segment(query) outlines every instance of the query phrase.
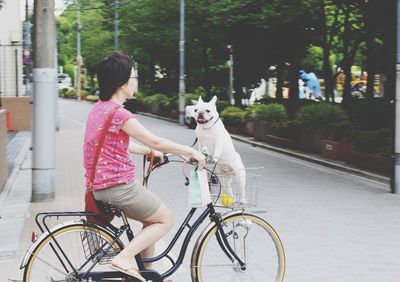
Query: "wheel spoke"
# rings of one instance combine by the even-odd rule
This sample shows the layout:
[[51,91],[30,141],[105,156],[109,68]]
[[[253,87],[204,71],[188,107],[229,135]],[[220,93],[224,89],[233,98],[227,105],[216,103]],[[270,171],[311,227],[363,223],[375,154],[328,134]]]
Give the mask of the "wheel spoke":
[[227,255],[223,252],[216,236],[217,227],[213,227],[204,237],[193,254],[197,259],[192,272],[192,279],[195,281],[206,282],[215,280],[217,277],[219,282],[228,282],[239,281],[243,282],[252,281],[260,281],[260,277],[265,281],[283,281],[285,262],[283,248],[278,236],[271,226],[263,220],[255,216],[246,214],[237,214],[224,219],[221,224],[229,244],[237,256],[246,263],[243,271],[237,262],[231,263],[228,259]]

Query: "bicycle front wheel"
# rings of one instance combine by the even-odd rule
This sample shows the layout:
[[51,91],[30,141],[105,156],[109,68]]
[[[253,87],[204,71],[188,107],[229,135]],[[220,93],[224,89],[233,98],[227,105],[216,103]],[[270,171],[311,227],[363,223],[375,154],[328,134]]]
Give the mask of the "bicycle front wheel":
[[123,249],[123,245],[118,241],[113,243],[114,239],[112,234],[106,230],[96,225],[88,225],[80,222],[76,222],[55,229],[52,233],[41,240],[33,251],[25,268],[23,281],[27,282],[66,281],[88,281],[78,279],[79,275],[86,272],[93,264],[95,264],[91,272],[102,271],[107,271],[112,258]]
[[220,244],[217,239],[217,226],[215,225],[204,234],[199,240],[192,255],[191,273],[193,282],[211,282],[216,281],[220,282],[272,281],[279,282],[283,281],[285,269],[285,257],[283,247],[280,238],[274,229],[264,220],[254,215],[242,213],[237,213],[222,219],[221,224],[228,241],[230,245],[239,258],[245,263],[245,268],[241,267],[237,260],[231,261],[221,248]]

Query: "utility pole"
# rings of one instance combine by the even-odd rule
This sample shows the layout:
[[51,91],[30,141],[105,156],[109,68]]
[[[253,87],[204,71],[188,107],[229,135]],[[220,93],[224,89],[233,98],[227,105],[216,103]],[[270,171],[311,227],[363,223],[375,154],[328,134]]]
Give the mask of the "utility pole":
[[32,155],[32,201],[36,202],[54,198],[55,196],[55,127],[55,92],[57,85],[57,73],[54,61],[55,41],[53,37],[55,36],[54,0],[34,0],[34,11],[35,23],[34,28],[35,36],[34,47],[35,57],[33,73],[34,83],[33,106]]
[[30,77],[29,77],[31,66],[30,68],[31,62],[30,56],[31,52],[31,33],[30,35],[31,24],[29,20],[29,11],[28,0],[26,0],[25,5],[25,13],[24,34],[24,53],[25,75],[25,91],[27,96],[31,96],[30,81]]
[[81,32],[82,26],[81,28],[80,13],[80,7],[79,0],[76,1],[77,5],[77,53],[76,62],[77,68],[76,66],[77,72],[77,96],[78,100],[81,100],[81,66],[83,62],[81,54]]
[[235,102],[233,94],[233,78],[234,80],[233,73],[233,63],[234,65],[233,56],[233,50],[232,45],[228,45],[229,53],[229,91],[228,95],[229,97],[230,104],[234,106]]
[[185,10],[185,0],[180,0],[180,40],[179,45],[180,59],[180,63],[179,86],[179,123],[180,125],[184,125],[184,118],[185,98],[184,100],[185,92],[185,78],[184,65],[185,37],[185,20],[184,16]]
[[400,194],[400,33],[399,35],[400,29],[400,0],[397,0],[397,28],[396,32],[397,36],[396,57],[396,88],[395,111],[395,158],[394,181],[394,186],[392,190],[393,194]]
[[119,15],[118,12],[119,4],[119,0],[115,0],[115,4],[114,21],[114,51],[118,51],[119,49],[119,45],[118,36],[119,32],[118,25],[118,19]]

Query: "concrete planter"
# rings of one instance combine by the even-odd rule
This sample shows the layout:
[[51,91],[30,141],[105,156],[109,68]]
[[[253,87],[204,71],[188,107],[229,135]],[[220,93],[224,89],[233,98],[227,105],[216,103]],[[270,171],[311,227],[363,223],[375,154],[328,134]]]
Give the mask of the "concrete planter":
[[252,121],[247,121],[245,124],[245,134],[248,136],[254,136],[254,122]]
[[271,135],[267,135],[266,138],[266,142],[272,145],[287,148],[294,148],[295,146],[295,142],[292,140],[284,138]]
[[32,117],[31,111],[32,109],[31,98],[26,96],[20,97],[9,97],[5,96],[7,97],[2,97],[2,107],[10,113],[11,126],[10,130],[21,131],[27,131],[31,130],[31,115]]
[[0,192],[1,192],[6,182],[8,177],[7,148],[7,142],[6,115],[6,111],[4,110],[0,110]]
[[353,149],[353,144],[347,142],[337,141],[326,139],[321,139],[321,152],[324,157],[326,157],[337,160],[341,160],[343,161],[347,159],[348,155]]
[[356,151],[353,150],[349,152],[346,162],[357,167],[386,175],[390,175],[392,170],[392,160],[388,157]]
[[235,126],[225,126],[228,132],[232,134],[241,135],[245,133],[245,129],[243,127]]
[[317,153],[317,154],[321,153],[321,142],[322,134],[320,129],[310,128],[306,128],[301,132],[300,137],[299,146],[301,150],[303,150],[307,152]]
[[266,136],[271,133],[270,130],[269,122],[265,121],[254,121],[254,125],[253,132],[255,139],[260,141],[264,141],[266,140]]

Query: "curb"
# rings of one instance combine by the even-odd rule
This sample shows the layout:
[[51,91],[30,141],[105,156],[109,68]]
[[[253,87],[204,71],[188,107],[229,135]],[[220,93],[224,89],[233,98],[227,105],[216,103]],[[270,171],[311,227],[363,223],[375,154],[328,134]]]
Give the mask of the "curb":
[[4,184],[4,188],[0,194],[0,209],[3,205],[5,201],[12,190],[14,184],[22,165],[25,160],[30,149],[31,143],[31,137],[29,137],[25,142],[22,147],[20,151],[14,161],[14,166],[12,171],[9,176],[5,185]]
[[390,178],[370,172],[365,171],[355,168],[332,162],[321,158],[315,157],[301,153],[279,147],[272,146],[265,143],[260,142],[252,140],[248,138],[244,137],[238,135],[230,134],[233,139],[249,144],[254,146],[263,148],[269,150],[287,155],[293,157],[311,162],[320,165],[338,170],[344,172],[365,178],[385,184],[390,184]]

